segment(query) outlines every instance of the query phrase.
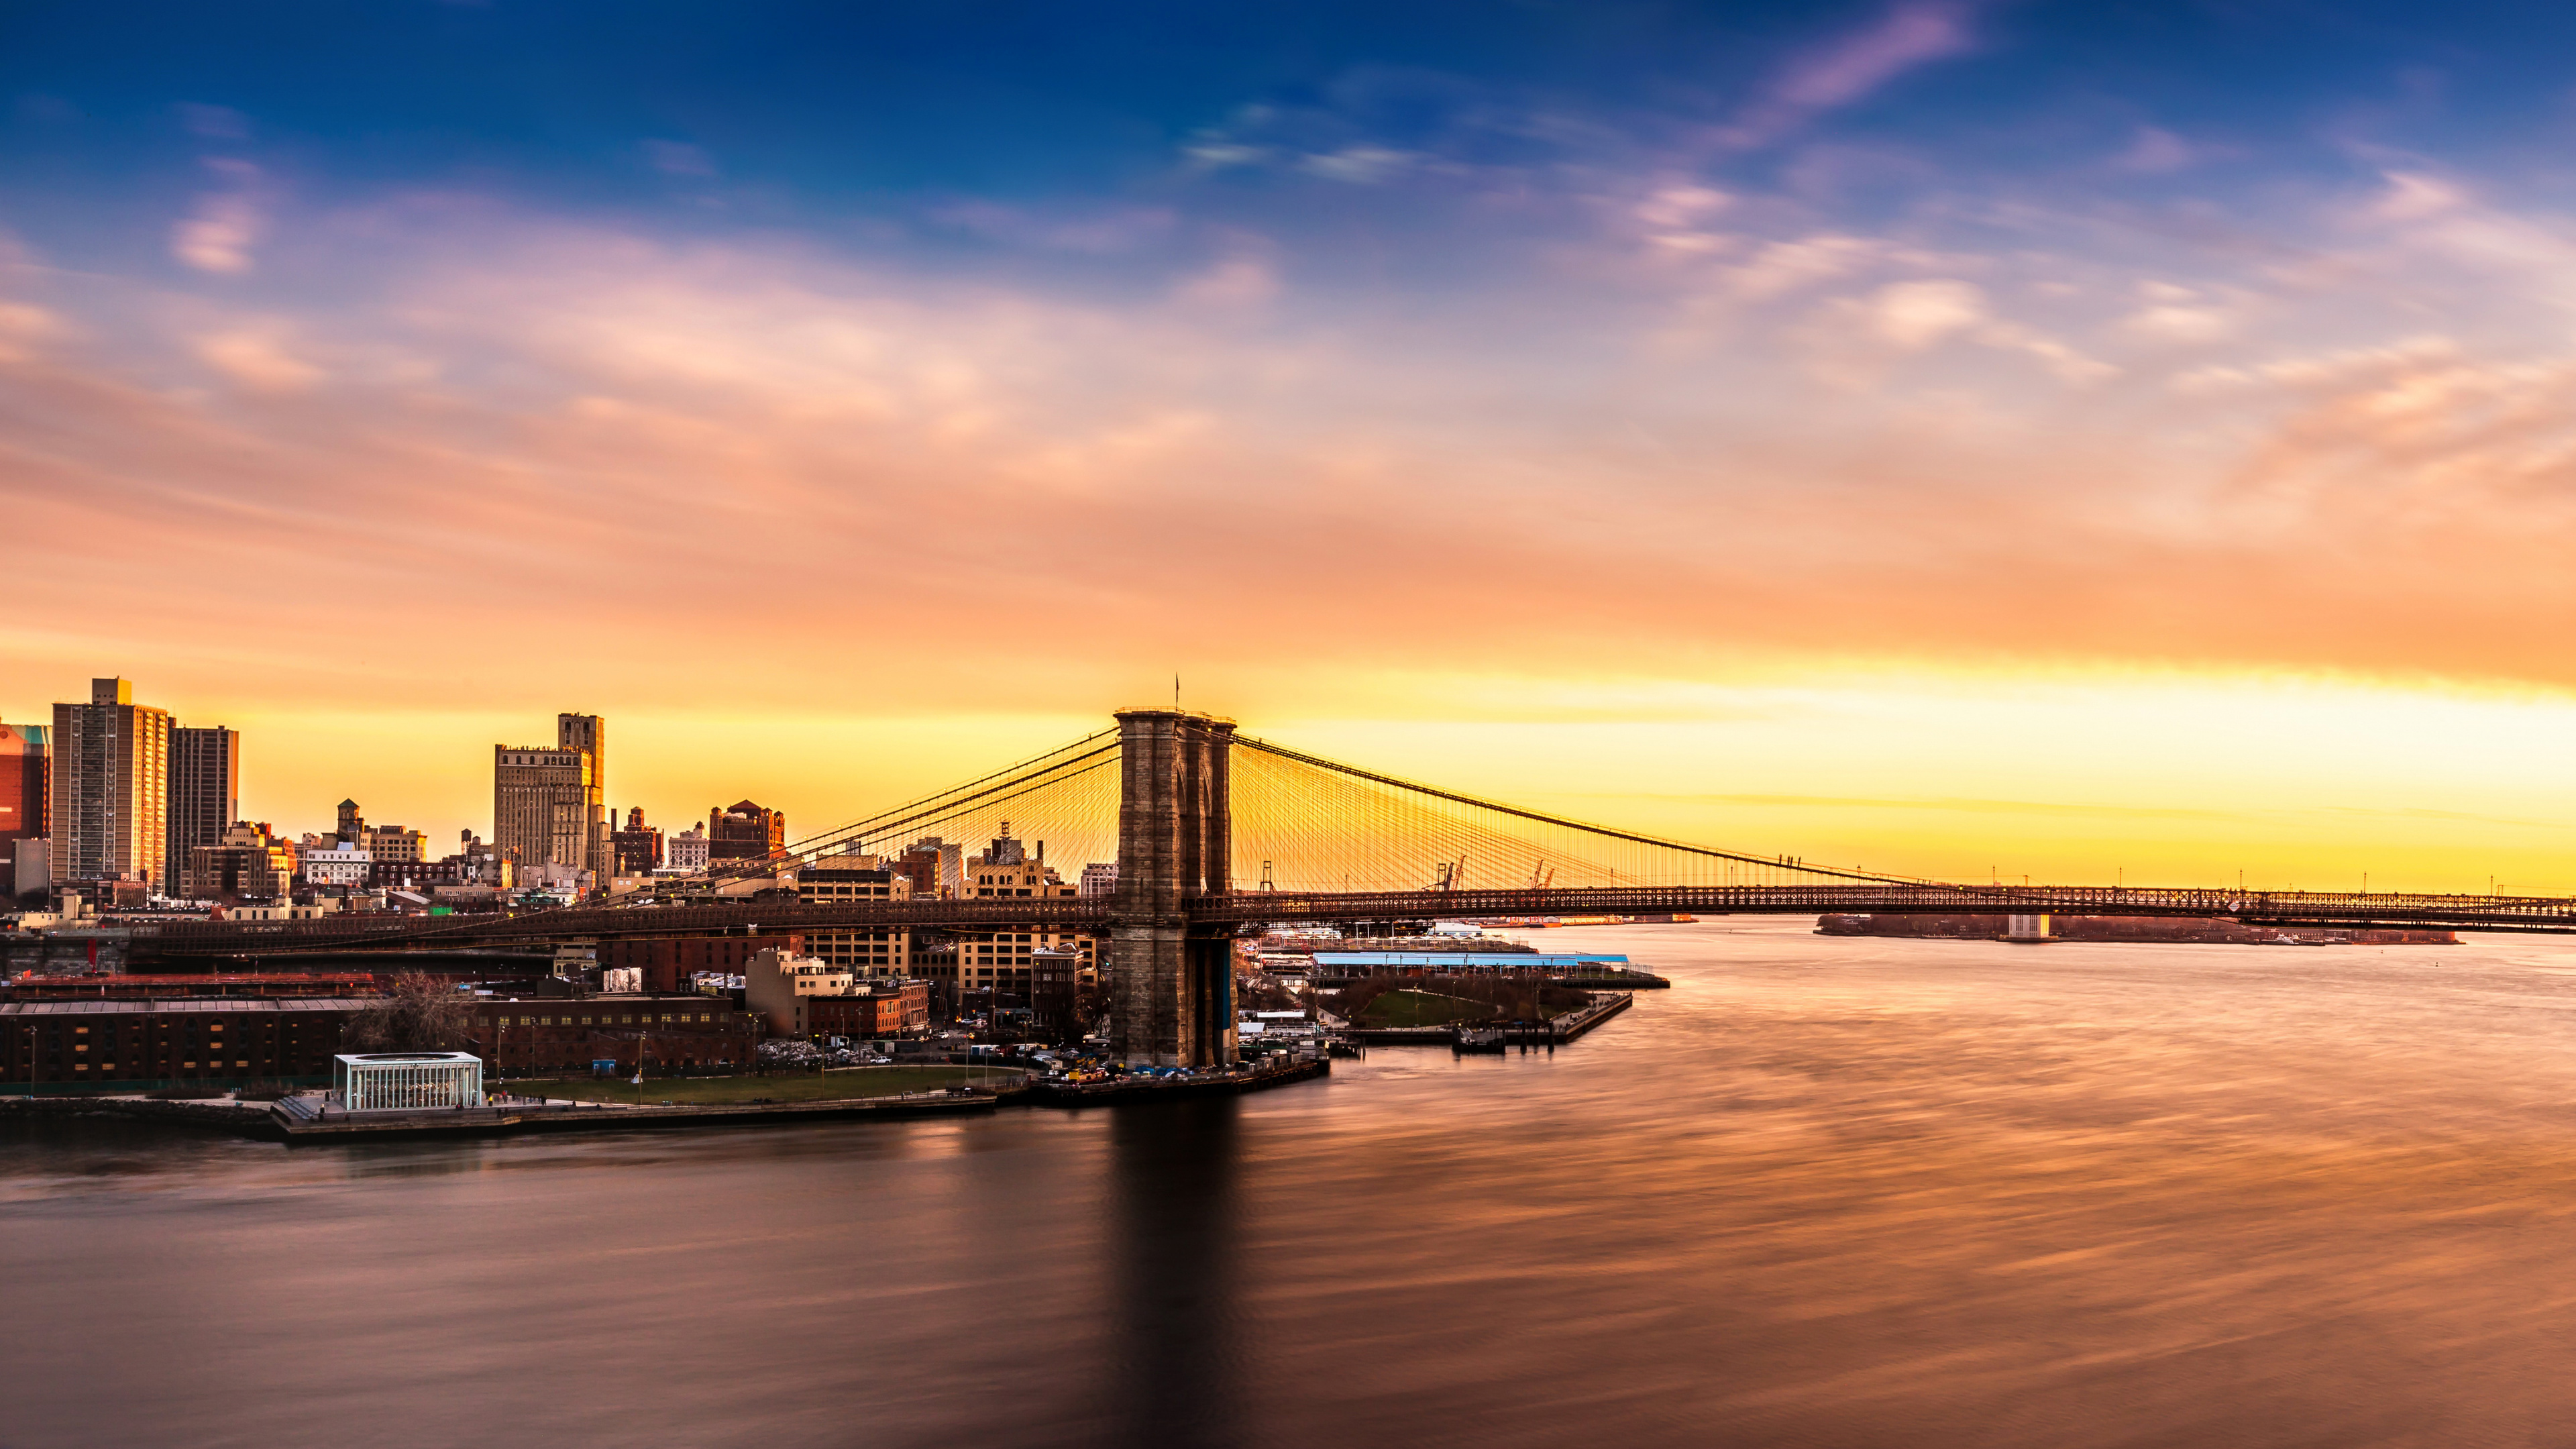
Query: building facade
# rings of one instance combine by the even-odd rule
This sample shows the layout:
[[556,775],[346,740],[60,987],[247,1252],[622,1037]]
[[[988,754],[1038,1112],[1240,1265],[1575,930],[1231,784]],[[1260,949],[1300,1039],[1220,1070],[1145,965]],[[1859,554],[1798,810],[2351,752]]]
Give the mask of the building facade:
[[646,824],[641,807],[630,807],[623,827],[611,833],[611,850],[615,874],[619,876],[645,876],[662,867],[665,854],[663,832]]
[[709,867],[711,840],[702,828],[693,826],[690,830],[668,837],[666,843],[666,870],[687,873],[702,873]]
[[770,810],[746,799],[729,808],[711,809],[708,830],[710,863],[739,860],[762,860],[782,853],[786,843],[784,811]]
[[587,832],[583,856],[567,858],[563,862],[590,871],[603,883],[615,872],[610,850],[610,824],[605,805],[605,722],[603,717],[571,713],[558,714],[558,749],[582,751],[589,759],[589,793],[585,806]]
[[218,844],[227,830],[239,820],[240,734],[226,727],[190,727],[173,724],[170,730],[167,829],[167,858],[173,875],[183,874],[190,867],[193,850]]
[[590,840],[590,813],[596,792],[591,779],[592,761],[584,751],[554,748],[495,746],[494,848],[525,869],[551,863],[586,869]]
[[[883,858],[858,853],[825,858],[799,870],[796,889],[801,904],[833,904],[910,899],[914,879],[896,872]],[[902,977],[911,975],[912,934],[900,928],[809,929],[805,934],[805,950],[860,977]]]
[[647,939],[631,938],[602,940],[597,950],[601,968],[639,970],[642,990],[653,993],[685,992],[693,976],[704,971],[730,976],[743,975],[750,960],[762,950],[780,946],[793,954],[803,954],[803,935],[790,934],[783,936],[714,936]]
[[238,822],[227,827],[214,844],[194,846],[182,871],[178,894],[183,898],[231,905],[246,901],[281,901],[289,899],[299,862],[295,844],[273,836],[265,824]]
[[356,843],[377,863],[399,865],[420,863],[427,860],[425,833],[398,825],[368,826]]
[[51,879],[49,863],[42,871],[19,868],[23,841],[26,866],[34,866],[49,833],[48,754],[49,726],[0,724],[0,904],[31,885],[20,885],[23,876],[38,890]]
[[170,716],[166,711],[134,704],[128,680],[94,679],[89,704],[56,703],[49,738],[51,782],[48,812],[52,833],[51,876],[57,890],[106,881],[138,881],[157,891],[173,884],[167,855]]

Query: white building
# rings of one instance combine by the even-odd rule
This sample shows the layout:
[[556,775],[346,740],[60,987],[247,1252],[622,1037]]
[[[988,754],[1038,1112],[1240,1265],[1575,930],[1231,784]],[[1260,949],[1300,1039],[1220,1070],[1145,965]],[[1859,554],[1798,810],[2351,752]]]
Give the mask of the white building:
[[373,858],[369,851],[342,844],[331,849],[303,852],[298,865],[308,885],[319,887],[363,886],[367,883]]
[[709,865],[709,838],[702,826],[693,826],[690,830],[665,838],[665,871],[695,873],[705,871]]
[[420,1052],[339,1055],[334,1058],[334,1095],[345,1110],[410,1110],[472,1106],[482,1102],[482,1062],[479,1057],[466,1053]]

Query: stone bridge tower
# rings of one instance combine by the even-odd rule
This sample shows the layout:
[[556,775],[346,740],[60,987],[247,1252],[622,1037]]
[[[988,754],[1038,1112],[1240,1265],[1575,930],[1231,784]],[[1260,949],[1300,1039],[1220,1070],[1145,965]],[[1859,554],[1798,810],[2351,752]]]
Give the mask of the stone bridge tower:
[[1122,785],[1119,834],[1119,877],[1112,901],[1109,964],[1117,992],[1110,1050],[1130,1064],[1202,1066],[1232,1062],[1236,1048],[1231,931],[1192,932],[1182,907],[1187,897],[1230,890],[1230,752],[1234,721],[1166,708],[1120,711]]

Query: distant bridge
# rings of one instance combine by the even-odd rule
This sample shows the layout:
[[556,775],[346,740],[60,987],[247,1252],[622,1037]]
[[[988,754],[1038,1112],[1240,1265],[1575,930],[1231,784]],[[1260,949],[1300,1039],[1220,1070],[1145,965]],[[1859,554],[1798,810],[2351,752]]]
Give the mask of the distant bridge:
[[328,918],[295,922],[177,922],[137,928],[137,944],[166,957],[231,957],[376,950],[486,949],[577,940],[891,929],[980,931],[1024,926],[1084,930],[1103,938],[1118,990],[1112,1048],[1132,1059],[1206,1064],[1231,1052],[1231,939],[1261,926],[1537,916],[1895,913],[2220,917],[2282,926],[2576,933],[2576,900],[2560,898],[1950,884],[1689,844],[1572,820],[1386,776],[1239,735],[1232,721],[1168,709],[1122,711],[1117,727],[997,773],[793,845],[769,858],[725,864],[723,874],[752,879],[848,852],[892,854],[932,831],[1009,834],[1073,845],[1059,860],[1117,860],[1118,888],[1107,896],[979,895],[962,879],[955,897],[803,903],[715,896],[697,894],[491,915]]

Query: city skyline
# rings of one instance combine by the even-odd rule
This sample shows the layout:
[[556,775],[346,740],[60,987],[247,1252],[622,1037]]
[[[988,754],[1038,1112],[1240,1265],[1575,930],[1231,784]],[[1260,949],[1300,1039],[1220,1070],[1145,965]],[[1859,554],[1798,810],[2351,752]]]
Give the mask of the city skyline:
[[[285,822],[352,793],[389,819],[482,821],[481,748],[572,702],[622,722],[612,806],[672,821],[746,795],[813,822],[845,818],[1089,729],[1181,672],[1189,699],[1329,752],[1677,836],[1934,875],[2357,884],[2576,891],[2555,824],[2575,809],[2576,670],[2552,625],[2566,610],[2562,411],[2570,226],[2552,17],[2495,7],[2169,13],[1904,2],[1776,12],[1246,12],[1196,30],[1152,18],[991,39],[909,17],[693,9],[534,73],[554,22],[506,8],[387,11],[285,38],[166,13],[146,64],[81,11],[30,17],[9,57],[0,178],[0,490],[71,566],[124,571],[114,597],[24,599],[0,643],[0,718],[25,719],[111,668],[248,736],[243,812]],[[319,633],[253,628],[269,577],[331,606]]]

